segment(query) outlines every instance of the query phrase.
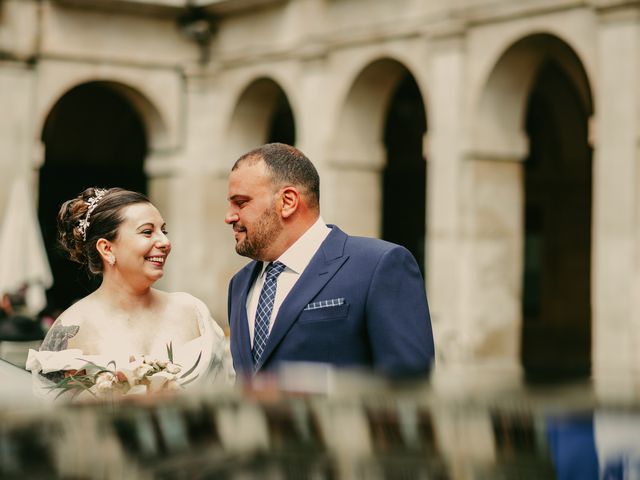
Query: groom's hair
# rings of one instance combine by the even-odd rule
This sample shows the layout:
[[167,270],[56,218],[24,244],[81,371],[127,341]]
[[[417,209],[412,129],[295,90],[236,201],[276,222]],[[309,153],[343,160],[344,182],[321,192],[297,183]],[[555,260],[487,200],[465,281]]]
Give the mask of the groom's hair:
[[298,148],[282,143],[269,143],[255,149],[241,156],[232,167],[232,171],[237,169],[241,164],[246,163],[253,164],[263,160],[270,174],[273,186],[277,189],[287,184],[299,188],[306,197],[309,208],[319,208],[320,190],[320,181],[318,172],[313,164]]
[[[97,239],[104,238],[110,241],[116,240],[118,230],[124,219],[122,212],[125,207],[140,203],[151,203],[144,194],[119,188],[100,189],[92,187],[86,189],[76,197],[63,203],[58,214],[57,224],[59,245],[68,255],[71,260],[86,266],[89,272],[95,275],[101,274],[103,270],[103,264],[102,259],[96,247]],[[88,222],[83,231],[80,226],[83,222]]]

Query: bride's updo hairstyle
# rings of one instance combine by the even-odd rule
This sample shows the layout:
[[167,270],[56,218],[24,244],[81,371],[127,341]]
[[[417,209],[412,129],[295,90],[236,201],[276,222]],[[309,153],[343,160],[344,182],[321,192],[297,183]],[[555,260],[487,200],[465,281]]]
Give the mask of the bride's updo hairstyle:
[[60,245],[68,254],[71,260],[87,266],[88,270],[95,275],[101,274],[103,270],[103,261],[96,247],[97,240],[101,238],[111,241],[116,239],[119,227],[123,221],[122,211],[126,206],[142,203],[150,203],[149,199],[143,194],[119,188],[102,189],[98,188],[87,188],[75,198],[63,203],[58,214],[57,225]]

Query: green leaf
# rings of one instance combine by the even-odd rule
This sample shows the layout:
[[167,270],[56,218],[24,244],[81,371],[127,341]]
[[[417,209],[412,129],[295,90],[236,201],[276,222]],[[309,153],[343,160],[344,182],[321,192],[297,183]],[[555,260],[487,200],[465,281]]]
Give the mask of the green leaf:
[[84,390],[88,391],[92,396],[97,397],[90,389],[95,383],[95,378],[90,375],[69,375],[54,385],[46,387],[50,389],[60,389],[61,391],[54,397],[57,399],[66,392],[73,391],[79,392],[73,396],[75,397],[80,391]]
[[[91,361],[80,358],[78,358],[78,360],[82,360],[86,362],[85,365],[91,365],[98,369],[103,370],[107,370],[107,367],[99,365]],[[114,364],[114,370],[115,368],[115,363],[114,361],[110,361],[107,365],[107,366],[112,363]],[[78,369],[81,370],[83,369]]]
[[171,363],[173,363],[173,355],[172,342],[170,342],[166,345],[168,358]]
[[186,377],[193,372],[199,363],[201,359],[202,355],[202,352],[200,352],[196,361],[192,367],[186,372],[179,377],[180,378],[184,378]]
[[195,380],[199,377],[199,373],[198,375],[196,375],[192,378],[184,382],[180,383],[180,386],[183,387],[186,385],[187,385]]

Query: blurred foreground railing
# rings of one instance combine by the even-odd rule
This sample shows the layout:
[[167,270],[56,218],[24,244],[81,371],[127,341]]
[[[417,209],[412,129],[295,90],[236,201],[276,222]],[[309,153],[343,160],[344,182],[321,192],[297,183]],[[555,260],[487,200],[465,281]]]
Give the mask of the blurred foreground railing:
[[329,377],[314,369],[307,378],[300,369],[298,383],[290,377],[265,377],[228,389],[212,388],[186,392],[176,396],[138,397],[108,404],[58,405],[54,407],[6,407],[0,414],[0,478],[95,478],[178,479],[182,478],[265,479],[498,479],[598,478],[598,472],[613,471],[627,475],[610,478],[632,478],[640,472],[640,410],[631,404],[605,405],[595,400],[587,383],[551,388],[519,388],[474,395],[445,395],[435,392],[429,382],[388,383],[384,380],[346,372],[333,372]]

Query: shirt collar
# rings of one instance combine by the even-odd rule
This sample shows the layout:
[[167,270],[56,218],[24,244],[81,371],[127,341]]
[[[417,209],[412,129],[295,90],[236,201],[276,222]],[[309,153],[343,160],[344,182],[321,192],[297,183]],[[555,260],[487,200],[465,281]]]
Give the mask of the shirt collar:
[[[301,274],[309,263],[314,255],[331,231],[320,216],[315,223],[293,244],[277,259],[282,262],[287,268],[297,274]],[[263,262],[262,275],[264,274],[268,262]]]

